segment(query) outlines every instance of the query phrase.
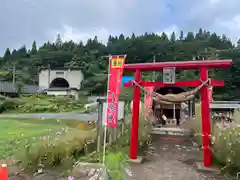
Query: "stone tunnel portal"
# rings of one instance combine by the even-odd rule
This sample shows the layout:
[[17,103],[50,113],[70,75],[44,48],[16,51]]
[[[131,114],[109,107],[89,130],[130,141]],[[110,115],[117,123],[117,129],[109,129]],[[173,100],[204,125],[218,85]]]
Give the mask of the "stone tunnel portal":
[[67,80],[63,78],[57,78],[55,79],[50,83],[49,88],[69,88],[69,84]]

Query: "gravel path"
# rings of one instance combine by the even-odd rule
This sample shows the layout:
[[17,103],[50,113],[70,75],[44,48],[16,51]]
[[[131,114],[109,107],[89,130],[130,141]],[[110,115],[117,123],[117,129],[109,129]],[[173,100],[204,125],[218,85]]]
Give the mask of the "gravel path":
[[195,166],[195,162],[202,158],[201,152],[190,143],[191,142],[178,144],[171,142],[172,143],[166,142],[157,142],[150,148],[151,150],[148,160],[142,164],[131,165],[133,166],[131,168],[134,179],[141,180],[232,180],[228,177],[224,177],[219,175],[208,174],[196,171]]

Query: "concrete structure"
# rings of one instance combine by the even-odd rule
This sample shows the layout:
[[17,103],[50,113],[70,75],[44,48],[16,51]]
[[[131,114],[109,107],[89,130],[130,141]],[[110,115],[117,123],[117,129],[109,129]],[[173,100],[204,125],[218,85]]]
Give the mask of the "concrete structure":
[[229,110],[233,109],[231,110],[236,109],[240,109],[240,102],[238,101],[212,101],[214,102],[210,102],[210,109],[213,110],[217,111],[219,108],[219,110],[226,109],[231,109]]
[[234,121],[234,114],[235,110],[236,110],[240,109],[240,102],[238,101],[213,101],[211,102],[210,103],[211,117],[216,121],[221,121],[219,122],[226,121],[230,122]]
[[16,83],[11,82],[13,81],[6,80],[8,79],[4,77],[0,77],[0,93],[3,94],[8,95],[12,95],[16,94],[15,95],[20,93],[27,94],[37,94],[39,89],[38,86],[39,85],[32,85],[24,84],[21,86],[20,86]]
[[84,77],[82,72],[81,69],[77,68],[58,68],[54,69],[42,68],[39,74],[39,89],[40,89],[44,90],[47,94],[52,95],[72,95],[78,98],[77,94],[81,87],[81,82],[83,81]]
[[63,96],[72,96],[77,100],[79,99],[78,92],[78,91],[80,91],[75,88],[50,88],[46,90],[47,95]]
[[5,77],[0,77],[0,93],[4,94],[7,93],[7,94],[11,93],[9,94],[14,93],[18,93],[18,89],[19,90],[17,85],[12,83],[13,82],[8,81]]

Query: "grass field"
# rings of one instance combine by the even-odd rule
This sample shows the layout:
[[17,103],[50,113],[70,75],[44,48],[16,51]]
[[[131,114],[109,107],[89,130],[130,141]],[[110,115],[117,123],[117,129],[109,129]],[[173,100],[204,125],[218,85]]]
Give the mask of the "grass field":
[[78,120],[65,120],[47,119],[43,120],[37,119],[26,119],[22,118],[16,119],[7,119],[0,119],[0,159],[4,159],[12,156],[26,165],[23,166],[31,166],[31,168],[36,168],[40,162],[44,164],[43,160],[44,158],[45,164],[52,165],[56,165],[66,158],[71,158],[76,153],[83,151],[86,140],[90,140],[95,138],[95,132],[94,127],[90,127],[86,124]]
[[[0,144],[1,142],[0,149],[0,157],[4,157],[13,155],[24,147],[25,144],[29,141],[36,141],[40,140],[40,137],[43,136],[52,135],[59,131],[61,131],[61,127],[59,126],[50,126],[46,124],[39,124],[27,123],[15,120],[0,120]],[[51,128],[51,132],[49,132],[49,128]]]

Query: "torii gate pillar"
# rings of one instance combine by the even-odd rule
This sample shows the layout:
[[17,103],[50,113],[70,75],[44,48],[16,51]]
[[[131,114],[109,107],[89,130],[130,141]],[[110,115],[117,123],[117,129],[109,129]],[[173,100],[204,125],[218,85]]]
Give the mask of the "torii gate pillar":
[[[139,120],[140,96],[140,89],[138,86],[134,86],[133,96],[133,100],[132,117],[132,121],[131,126],[132,124],[131,131],[130,148],[130,153],[129,155],[130,159],[137,159],[138,147],[138,136]],[[141,71],[137,69],[135,73],[135,75],[134,80],[138,83],[140,82],[141,78]]]
[[[211,166],[212,164],[212,153],[210,148],[211,128],[210,116],[210,112],[208,91],[208,87],[206,84],[201,90],[201,110],[202,128],[202,143],[204,162],[204,166],[207,167]],[[200,77],[201,81],[206,81],[208,78],[208,69],[206,68],[202,68],[200,71]]]

